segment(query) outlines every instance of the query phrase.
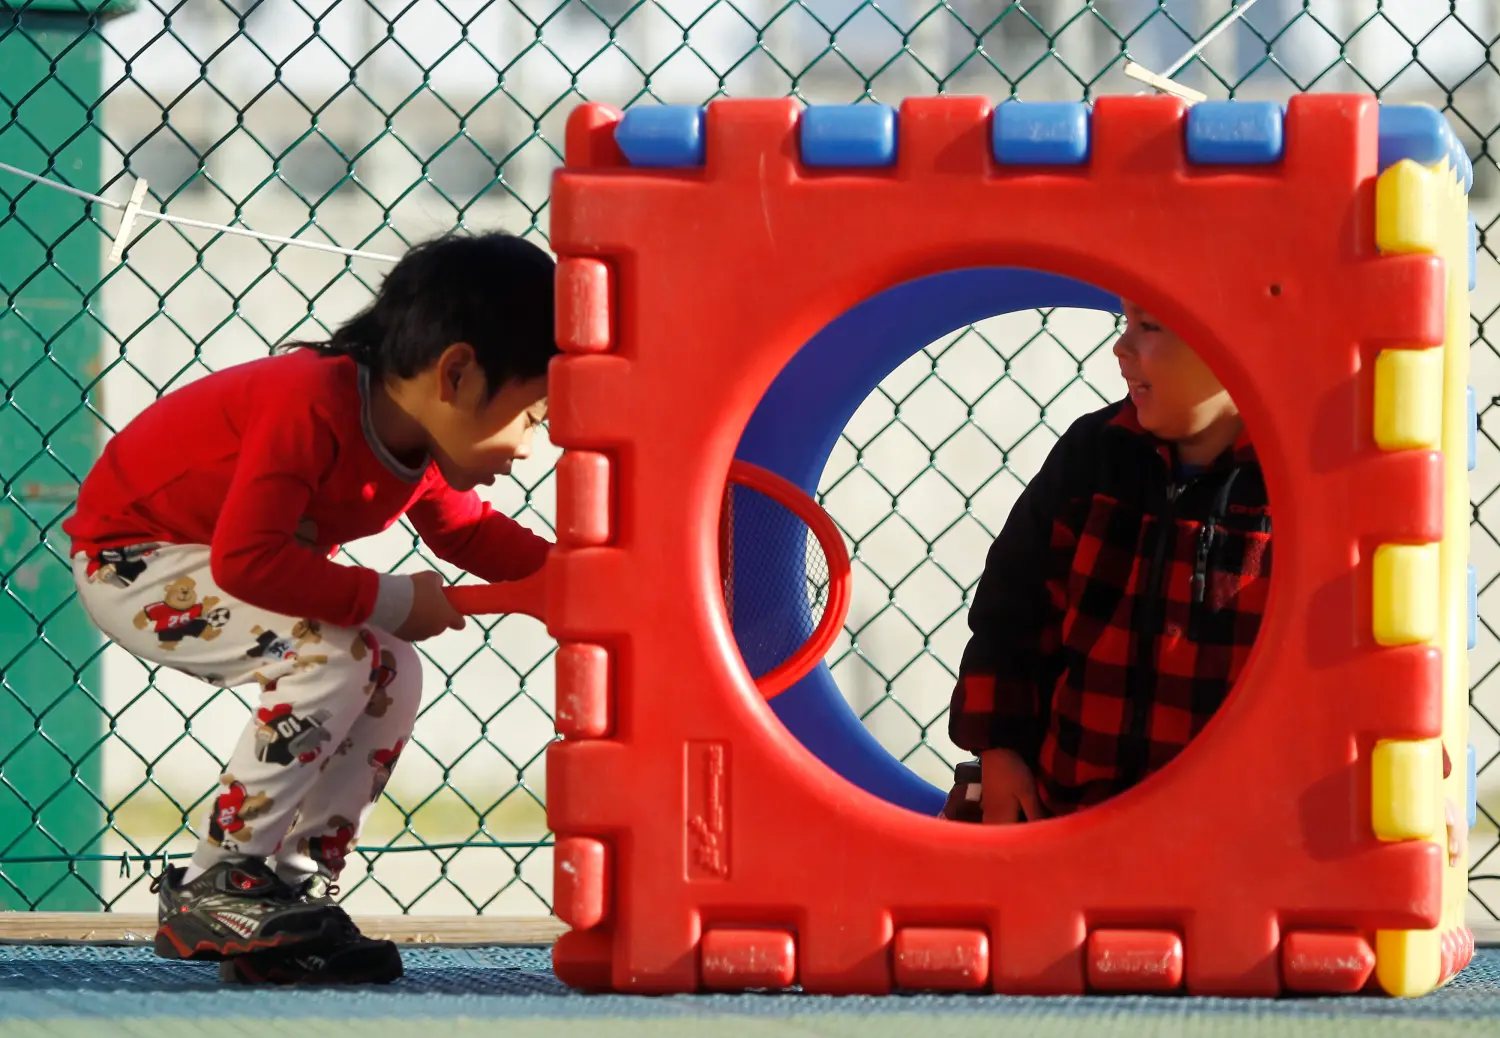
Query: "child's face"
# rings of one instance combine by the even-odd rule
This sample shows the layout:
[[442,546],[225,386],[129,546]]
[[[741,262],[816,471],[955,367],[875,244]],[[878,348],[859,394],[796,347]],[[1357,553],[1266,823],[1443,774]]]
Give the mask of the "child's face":
[[1123,301],[1128,325],[1113,347],[1142,427],[1164,440],[1177,441],[1197,437],[1217,421],[1235,410],[1230,397],[1208,366],[1180,337],[1160,326],[1154,316],[1129,301]]
[[547,379],[543,377],[522,381],[509,381],[491,397],[482,370],[471,359],[468,364],[440,365],[440,405],[426,422],[432,454],[447,483],[456,490],[465,491],[480,485],[492,485],[497,477],[509,474],[514,462],[530,456],[534,429],[545,420],[547,405]]

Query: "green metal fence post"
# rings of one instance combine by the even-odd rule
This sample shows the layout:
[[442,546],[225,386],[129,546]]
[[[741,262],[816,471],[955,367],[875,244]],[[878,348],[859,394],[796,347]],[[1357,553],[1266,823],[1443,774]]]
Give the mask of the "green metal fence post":
[[[6,307],[0,314],[0,511],[0,904],[9,909],[98,910],[98,862],[28,864],[15,859],[91,852],[104,826],[99,790],[104,713],[90,697],[100,695],[98,653],[103,641],[73,597],[66,540],[59,527],[76,495],[77,483],[98,454],[99,430],[85,389],[98,372],[102,335],[90,311],[100,276],[103,242],[83,200],[16,180],[5,185],[0,212],[0,287]],[[93,121],[102,86],[102,50],[98,27],[106,8],[65,0],[33,0],[0,8],[0,160],[97,192],[102,145]]]

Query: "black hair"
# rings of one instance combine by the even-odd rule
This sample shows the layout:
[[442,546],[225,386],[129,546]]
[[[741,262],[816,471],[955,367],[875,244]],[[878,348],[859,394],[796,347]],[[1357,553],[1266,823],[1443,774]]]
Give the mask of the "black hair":
[[289,343],[287,348],[308,348],[325,355],[347,355],[367,367],[375,377],[412,378],[436,363],[445,349],[460,341],[472,346],[492,397],[507,381],[544,377],[557,350],[554,334],[554,260],[545,250],[518,236],[498,231],[477,235],[447,235],[413,246],[388,273],[370,305],[337,329],[327,341]]

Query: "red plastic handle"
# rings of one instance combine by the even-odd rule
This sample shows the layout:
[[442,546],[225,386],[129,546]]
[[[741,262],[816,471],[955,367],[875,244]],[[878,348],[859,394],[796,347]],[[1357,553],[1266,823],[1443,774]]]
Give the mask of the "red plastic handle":
[[465,615],[506,614],[524,614],[545,622],[546,584],[547,567],[545,565],[534,574],[521,580],[509,582],[458,586],[445,589],[445,593],[455,609]]
[[[836,524],[818,504],[791,481],[758,466],[735,459],[730,466],[730,482],[755,490],[777,501],[805,522],[822,546],[830,570],[829,596],[817,628],[797,652],[757,680],[757,686],[767,699],[773,698],[805,676],[828,654],[844,624],[851,601],[851,561]],[[524,614],[546,623],[547,576],[548,568],[546,564],[536,573],[519,581],[451,587],[444,590],[452,606],[463,615]]]
[[851,561],[836,523],[816,502],[791,481],[759,466],[736,459],[730,465],[730,482],[758,491],[776,501],[806,523],[822,547],[829,567],[829,596],[822,616],[814,631],[796,653],[756,680],[756,685],[767,700],[789,688],[817,666],[832,648],[843,627],[852,599]]

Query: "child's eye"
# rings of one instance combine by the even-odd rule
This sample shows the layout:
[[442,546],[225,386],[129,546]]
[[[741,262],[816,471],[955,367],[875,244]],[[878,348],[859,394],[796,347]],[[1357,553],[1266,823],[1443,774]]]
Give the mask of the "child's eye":
[[1162,330],[1160,326],[1154,323],[1142,321],[1139,325],[1140,329],[1145,332],[1155,333]]

